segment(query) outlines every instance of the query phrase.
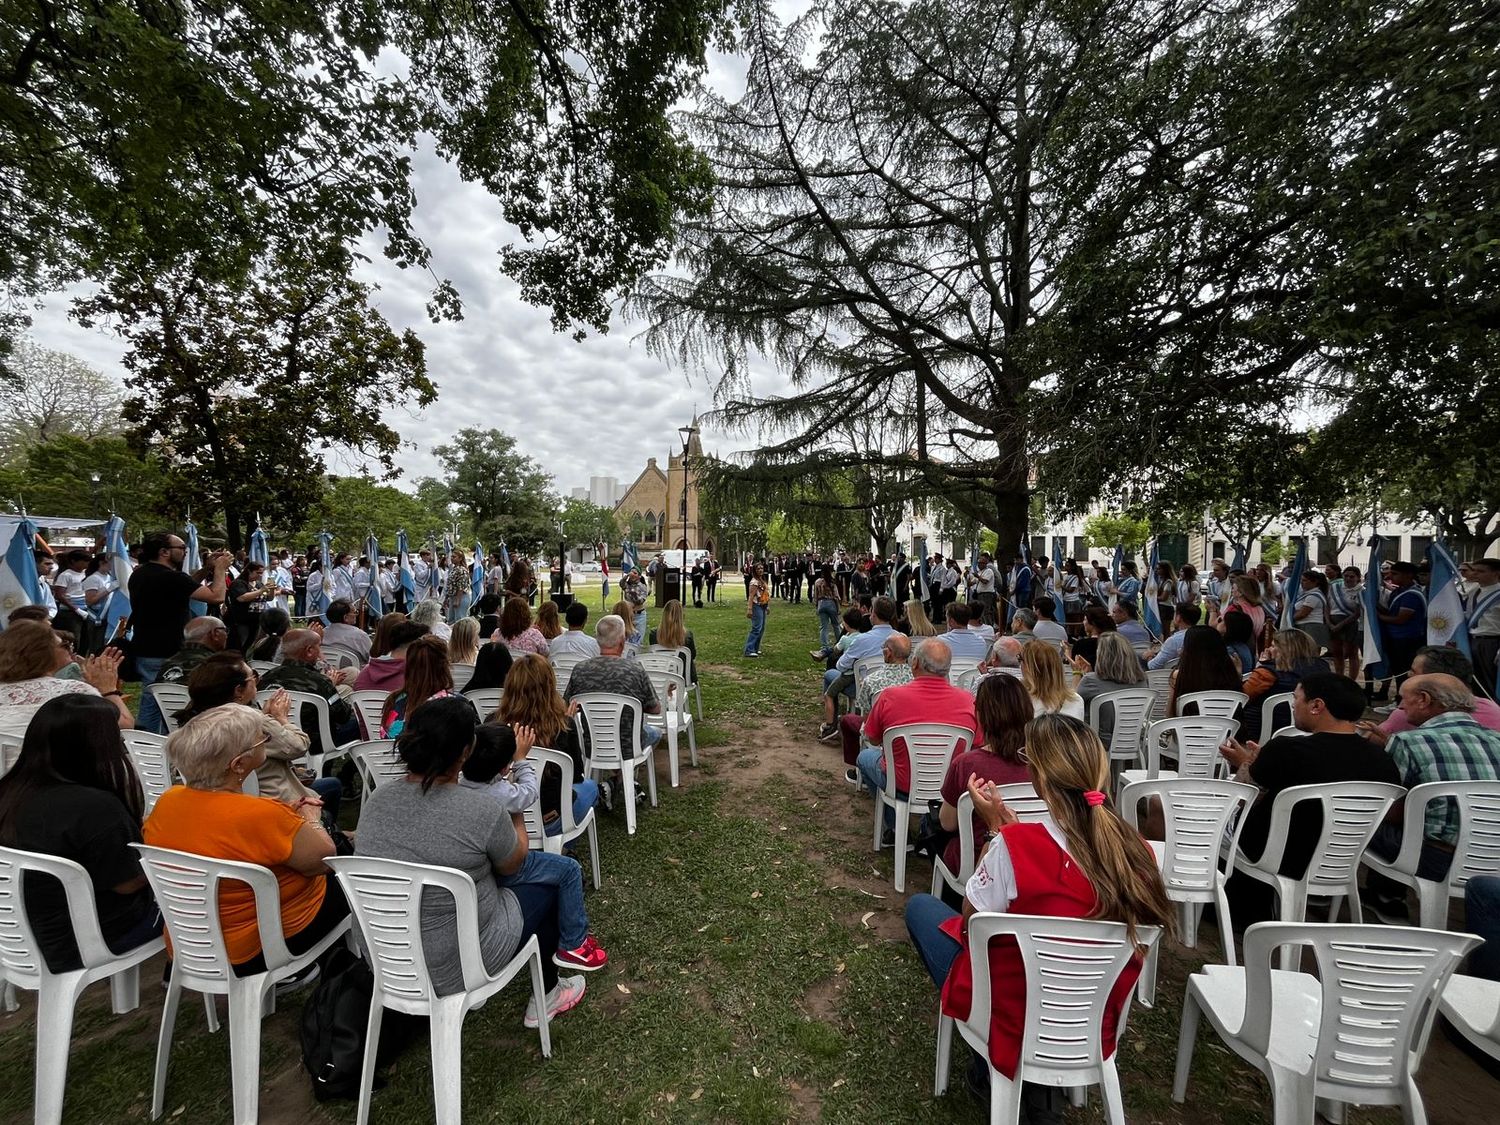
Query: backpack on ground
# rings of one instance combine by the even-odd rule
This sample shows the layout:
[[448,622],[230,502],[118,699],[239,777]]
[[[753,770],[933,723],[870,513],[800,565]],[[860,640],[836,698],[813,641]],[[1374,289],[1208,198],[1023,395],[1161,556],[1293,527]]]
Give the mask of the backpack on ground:
[[367,1025],[374,988],[373,974],[365,962],[342,944],[334,947],[324,960],[320,977],[304,1006],[301,1021],[301,1039],[303,1064],[311,1076],[314,1096],[319,1101],[357,1098],[364,1053]]

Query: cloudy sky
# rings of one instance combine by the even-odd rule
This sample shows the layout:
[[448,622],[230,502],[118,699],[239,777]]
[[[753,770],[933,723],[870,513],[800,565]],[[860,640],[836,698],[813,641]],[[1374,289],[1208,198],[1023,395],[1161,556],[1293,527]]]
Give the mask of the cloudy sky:
[[[467,184],[429,149],[415,156],[414,182],[419,202],[414,224],[431,248],[433,272],[456,283],[464,300],[464,320],[433,325],[424,312],[433,279],[424,273],[400,270],[374,252],[364,276],[379,286],[376,303],[396,329],[412,328],[426,344],[429,373],[439,386],[439,400],[423,412],[399,411],[387,418],[409,443],[398,458],[402,486],[410,488],[417,477],[442,474],[442,467],[430,451],[464,426],[495,427],[516,436],[522,449],[549,471],[563,496],[595,475],[616,476],[627,487],[651,455],[664,462],[670,449],[681,445],[676,429],[712,403],[711,373],[675,368],[650,356],[637,336],[644,326],[615,319],[609,334],[576,342],[551,330],[548,310],[529,306],[520,299],[517,286],[499,272],[498,249],[517,238],[483,188]],[[121,341],[103,330],[84,330],[67,318],[68,296],[60,295],[36,313],[32,335],[43,346],[72,353],[119,379],[123,376]],[[719,55],[711,60],[709,83],[732,97],[743,89],[744,65],[741,59]],[[725,454],[744,447],[745,440],[705,429],[704,449]],[[775,373],[764,370],[758,392],[782,389]],[[350,466],[333,464],[332,471],[347,471]]]

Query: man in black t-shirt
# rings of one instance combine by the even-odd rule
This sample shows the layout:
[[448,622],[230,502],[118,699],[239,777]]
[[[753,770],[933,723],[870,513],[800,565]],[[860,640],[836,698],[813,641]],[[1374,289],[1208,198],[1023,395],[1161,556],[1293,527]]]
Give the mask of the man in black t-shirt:
[[[1304,677],[1294,692],[1293,723],[1304,735],[1275,738],[1260,746],[1229,739],[1219,751],[1236,771],[1236,779],[1259,785],[1262,792],[1247,812],[1239,848],[1249,859],[1258,859],[1265,851],[1274,799],[1282,790],[1301,785],[1354,781],[1401,783],[1399,772],[1389,755],[1356,732],[1356,722],[1363,717],[1366,700],[1362,689],[1353,680],[1331,673],[1317,673]],[[1289,826],[1279,874],[1298,879],[1306,872],[1322,828],[1322,812],[1316,805],[1304,804],[1295,811]],[[1237,873],[1227,883],[1233,927],[1237,932],[1256,922],[1276,919],[1275,898],[1269,885]]]
[[165,734],[165,726],[153,696],[146,688],[156,680],[164,663],[178,651],[190,615],[189,602],[195,600],[217,608],[226,598],[226,575],[233,558],[227,550],[214,553],[207,561],[212,570],[212,582],[201,582],[181,570],[187,547],[181,538],[173,533],[151,533],[142,543],[139,565],[131,575],[128,590],[131,603],[131,648],[143,690],[135,729]]

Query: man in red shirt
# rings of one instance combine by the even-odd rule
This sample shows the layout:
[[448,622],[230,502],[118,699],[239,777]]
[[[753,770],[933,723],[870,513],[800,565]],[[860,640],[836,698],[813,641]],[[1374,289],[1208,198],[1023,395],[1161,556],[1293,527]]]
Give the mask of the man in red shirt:
[[[952,658],[949,646],[942,639],[929,638],[911,655],[912,681],[908,684],[890,687],[880,693],[864,724],[864,736],[872,745],[859,753],[856,763],[862,783],[874,789],[885,789],[886,777],[882,742],[886,730],[910,723],[943,723],[966,727],[972,734],[976,729],[974,698],[968,691],[950,685],[948,678]],[[896,789],[903,796],[909,791],[911,773],[909,756],[904,742],[898,739],[893,746]],[[894,811],[887,808],[888,830],[894,823]]]

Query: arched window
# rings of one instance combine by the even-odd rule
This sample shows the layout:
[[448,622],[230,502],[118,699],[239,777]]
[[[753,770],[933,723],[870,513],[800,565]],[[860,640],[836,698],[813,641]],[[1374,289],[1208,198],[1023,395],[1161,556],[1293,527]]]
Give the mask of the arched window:
[[657,517],[653,510],[648,510],[644,517],[646,526],[645,537],[648,542],[659,542],[660,536],[657,530],[658,524]]
[[655,542],[660,543],[665,542],[666,518],[665,512],[658,519],[657,532]]

